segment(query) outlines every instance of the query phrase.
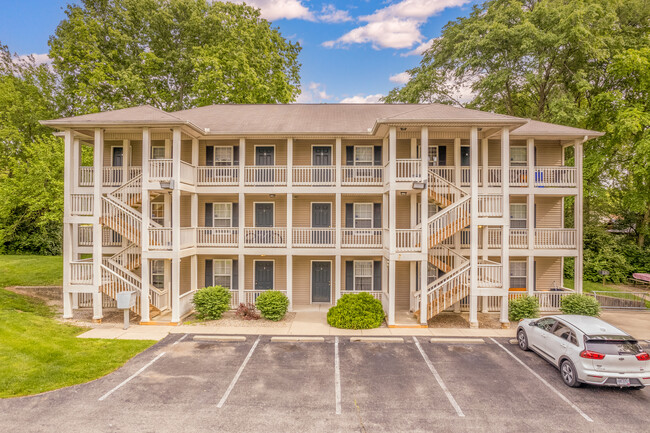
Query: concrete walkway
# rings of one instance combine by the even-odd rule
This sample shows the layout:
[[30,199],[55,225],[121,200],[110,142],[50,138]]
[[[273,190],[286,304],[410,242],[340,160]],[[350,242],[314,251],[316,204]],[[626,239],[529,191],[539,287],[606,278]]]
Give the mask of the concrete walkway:
[[[348,335],[387,336],[414,336],[467,337],[514,337],[516,329],[425,328],[391,328],[383,327],[366,330],[349,330],[333,328],[326,323],[326,313],[320,311],[296,312],[294,320],[281,327],[254,326],[254,322],[247,322],[251,326],[206,326],[199,324],[172,326],[151,326],[133,325],[127,330],[123,330],[121,325],[103,325],[81,334],[80,338],[132,339],[151,340],[160,340],[171,333],[192,334],[260,335],[295,335],[344,336]],[[632,311],[620,312],[605,311],[600,318],[620,328],[641,340],[650,340],[650,312],[636,312]]]

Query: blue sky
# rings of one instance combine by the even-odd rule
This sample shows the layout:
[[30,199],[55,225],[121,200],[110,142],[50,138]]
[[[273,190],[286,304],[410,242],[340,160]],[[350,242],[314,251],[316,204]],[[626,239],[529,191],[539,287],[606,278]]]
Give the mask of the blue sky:
[[[289,39],[300,42],[303,48],[300,56],[302,93],[298,102],[373,102],[407,79],[403,71],[417,65],[421,58],[421,52],[433,38],[438,37],[446,22],[469,14],[472,5],[481,0],[352,0],[348,1],[330,0],[249,0],[245,2],[260,8],[263,15]],[[9,46],[10,50],[21,55],[36,54],[37,60],[46,60],[48,38],[65,15],[64,10],[69,0],[0,0],[0,42]]]

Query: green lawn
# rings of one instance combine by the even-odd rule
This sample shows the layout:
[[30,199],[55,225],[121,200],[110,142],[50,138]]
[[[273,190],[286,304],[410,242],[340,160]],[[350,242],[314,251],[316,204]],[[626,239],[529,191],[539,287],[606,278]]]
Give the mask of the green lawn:
[[[129,359],[155,343],[151,341],[80,339],[75,337],[87,329],[60,323],[55,319],[52,309],[40,300],[8,291],[0,288],[0,398],[29,395],[89,381],[107,374],[121,366]],[[61,273],[61,257],[20,256],[0,256],[0,286],[17,285],[60,285]]]
[[[583,293],[591,293],[595,291],[603,292],[610,292],[607,296],[619,298],[630,299],[643,300],[637,296],[626,294],[625,291],[621,291],[618,287],[614,286],[603,285],[602,283],[593,282],[584,280],[583,283]],[[574,289],[574,280],[566,279],[564,281],[564,287]],[[650,301],[645,300],[646,308],[650,308]]]

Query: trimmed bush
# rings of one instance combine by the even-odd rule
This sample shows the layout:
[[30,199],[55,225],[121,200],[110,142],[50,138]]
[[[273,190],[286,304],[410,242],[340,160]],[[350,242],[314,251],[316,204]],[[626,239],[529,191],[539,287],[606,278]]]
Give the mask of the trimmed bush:
[[509,321],[518,321],[525,318],[535,318],[539,317],[539,306],[538,299],[533,296],[523,296],[510,300],[509,305]]
[[599,316],[601,308],[599,303],[594,297],[578,294],[572,294],[566,296],[561,299],[560,311],[564,314],[568,314],[592,316]]
[[384,319],[384,313],[382,303],[371,295],[367,293],[359,293],[357,294],[346,294],[342,296],[334,307],[330,308],[327,314],[327,321],[330,326],[346,329],[365,329],[376,328],[380,326]]
[[286,295],[276,290],[268,290],[259,295],[256,300],[255,306],[260,312],[263,318],[273,321],[279,321],[284,317],[288,309],[289,301]]
[[230,301],[231,297],[230,290],[221,286],[211,286],[200,289],[193,295],[193,301],[194,307],[197,313],[197,318],[201,320],[216,320],[221,318],[222,314],[230,308]]

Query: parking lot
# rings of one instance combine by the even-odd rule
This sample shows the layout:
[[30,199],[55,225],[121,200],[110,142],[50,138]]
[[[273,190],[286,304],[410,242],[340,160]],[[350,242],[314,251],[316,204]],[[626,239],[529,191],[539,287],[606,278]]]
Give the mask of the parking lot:
[[356,343],[349,337],[326,337],[320,341],[276,342],[269,336],[246,336],[244,341],[202,341],[196,336],[175,334],[136,357],[114,373],[93,382],[36,396],[0,401],[0,431],[50,431],[73,432],[104,431],[137,432],[232,431],[371,432],[390,431],[649,431],[650,390],[624,390],[584,386],[575,390],[564,386],[557,371],[535,354],[521,351],[507,339],[486,338],[431,342],[429,337],[408,337],[392,342],[369,341]]

